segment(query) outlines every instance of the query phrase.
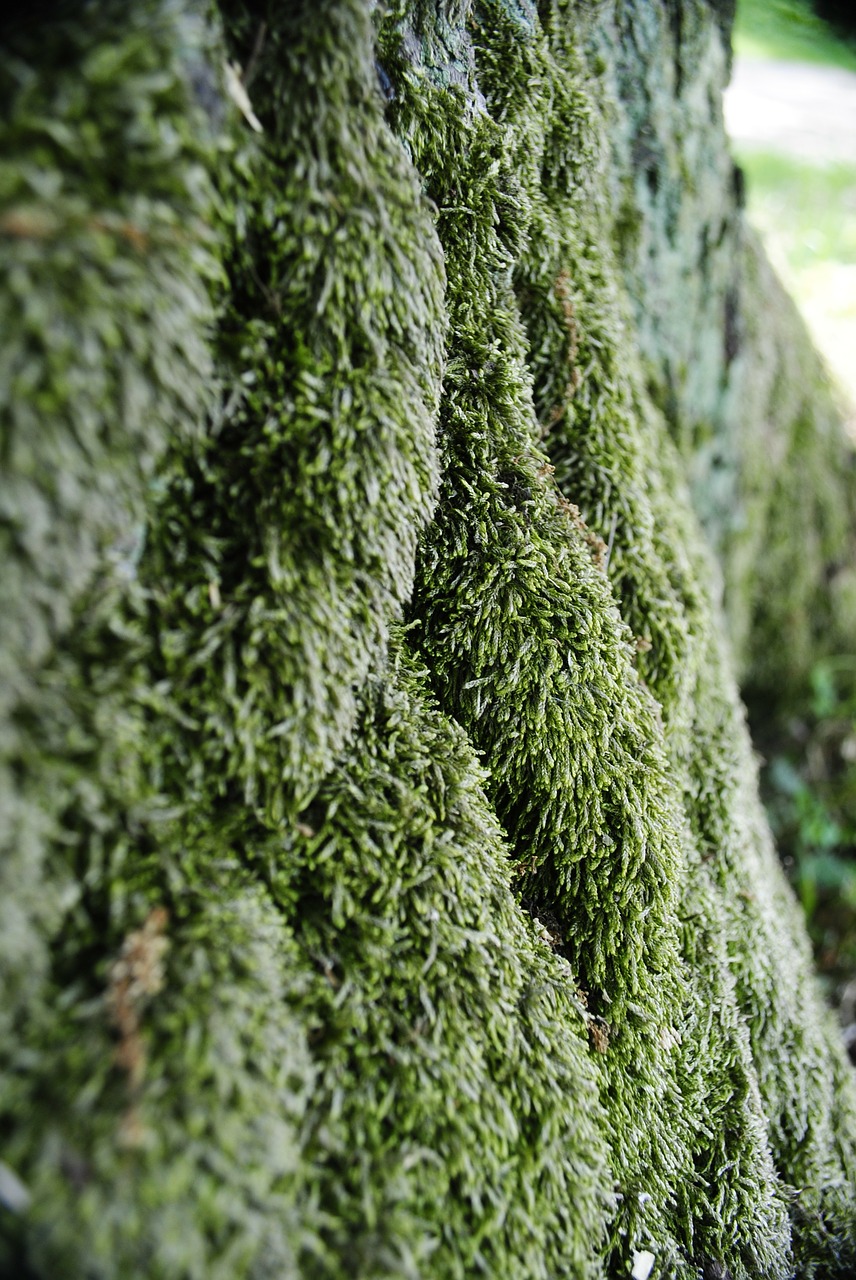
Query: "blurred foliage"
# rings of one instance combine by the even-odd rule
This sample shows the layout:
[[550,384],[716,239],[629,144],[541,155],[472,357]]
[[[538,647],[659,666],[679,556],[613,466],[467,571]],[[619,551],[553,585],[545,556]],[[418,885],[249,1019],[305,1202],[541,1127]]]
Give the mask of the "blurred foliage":
[[791,270],[796,273],[832,260],[842,264],[856,264],[856,166],[846,163],[817,164],[777,152],[748,147],[740,159],[749,172],[751,213],[765,235],[775,233],[780,237]]
[[814,8],[820,16],[843,34],[849,37],[856,37],[856,12],[853,7],[852,0],[814,0]]
[[813,9],[809,0],[739,0],[733,42],[735,51],[739,57],[755,57],[802,61],[856,70],[856,41],[841,37]]
[[[805,315],[817,343],[851,402],[856,400],[856,373],[853,368],[852,353],[856,336],[856,168],[851,163],[832,162],[744,144],[737,148],[739,161],[747,176],[749,217],[761,233],[773,263]],[[808,0],[739,0],[733,42],[738,58],[796,60],[856,72],[856,41],[830,26]]]
[[856,973],[856,654],[825,659],[814,667],[805,703],[791,720],[779,749],[771,756],[762,776],[767,804],[785,866],[803,905],[821,973],[833,986]]

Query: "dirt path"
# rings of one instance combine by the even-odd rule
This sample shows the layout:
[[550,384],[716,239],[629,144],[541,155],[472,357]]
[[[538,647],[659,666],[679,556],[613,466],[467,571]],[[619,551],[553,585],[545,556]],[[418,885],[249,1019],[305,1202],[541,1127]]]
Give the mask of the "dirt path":
[[725,120],[729,133],[738,144],[750,143],[782,149],[810,160],[856,162],[856,72],[802,63],[737,59],[732,82],[725,95]]

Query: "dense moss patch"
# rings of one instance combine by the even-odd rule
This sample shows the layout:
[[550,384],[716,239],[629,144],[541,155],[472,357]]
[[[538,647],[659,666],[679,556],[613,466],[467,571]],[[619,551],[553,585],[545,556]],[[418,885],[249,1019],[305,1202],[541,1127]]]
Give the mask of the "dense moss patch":
[[[624,1276],[649,1251],[658,1277],[850,1275],[854,1264],[856,1092],[813,982],[802,925],[775,860],[720,615],[716,571],[690,504],[686,467],[653,400],[615,246],[622,219],[599,84],[628,15],[554,3],[368,7],[357,0],[221,4],[217,20],[152,0],[125,16],[105,4],[42,45],[26,32],[4,60],[10,154],[0,218],[7,272],[2,504],[11,623],[2,653],[11,691],[3,706],[5,1024],[0,1060],[0,1269],[11,1276],[306,1277]],[[684,80],[719,29],[705,8],[686,4]]]
[[[3,352],[0,386],[3,474],[0,502],[0,596],[4,613],[0,662],[0,970],[3,982],[2,1036],[10,1035],[10,1019],[33,995],[48,965],[47,949],[65,910],[82,888],[67,857],[49,860],[46,849],[64,841],[65,813],[86,804],[89,787],[86,734],[72,710],[69,683],[79,682],[84,665],[71,658],[72,674],[59,673],[76,643],[76,628],[91,600],[120,596],[137,569],[154,472],[170,441],[197,430],[210,396],[212,361],[203,333],[211,312],[207,286],[216,269],[210,225],[214,147],[208,119],[188,101],[187,83],[194,67],[203,88],[208,69],[205,31],[197,20],[154,5],[102,5],[92,25],[58,15],[56,23],[4,30],[0,90],[3,106],[0,212]],[[177,41],[186,51],[183,67],[171,53]]]

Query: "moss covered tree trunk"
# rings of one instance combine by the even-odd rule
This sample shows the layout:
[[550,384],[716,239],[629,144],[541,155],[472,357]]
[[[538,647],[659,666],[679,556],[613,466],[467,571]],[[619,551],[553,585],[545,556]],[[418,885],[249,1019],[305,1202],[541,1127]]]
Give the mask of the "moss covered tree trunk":
[[720,119],[730,7],[693,0],[462,3],[223,0],[216,12],[188,0],[103,0],[6,29],[2,46],[0,481],[0,1272],[11,1279],[454,1280],[465,1277],[849,1277],[856,1271],[856,1090],[835,1029],[817,993],[804,930],[767,830],[737,680],[783,705],[818,652],[852,626],[852,463],[816,356],[745,226]]

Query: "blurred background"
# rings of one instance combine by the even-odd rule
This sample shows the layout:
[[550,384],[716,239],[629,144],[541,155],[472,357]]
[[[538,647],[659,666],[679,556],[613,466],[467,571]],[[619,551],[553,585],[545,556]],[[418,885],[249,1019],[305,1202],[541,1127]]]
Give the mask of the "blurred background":
[[[856,441],[856,7],[851,0],[738,0],[732,82],[725,99],[725,117],[736,157],[746,175],[748,213],[783,280],[799,304],[836,383],[848,426]],[[851,1056],[856,1062],[856,635],[850,652],[825,659],[812,670],[810,688],[762,762],[762,785],[783,861],[806,911],[821,977],[841,1016]]]

